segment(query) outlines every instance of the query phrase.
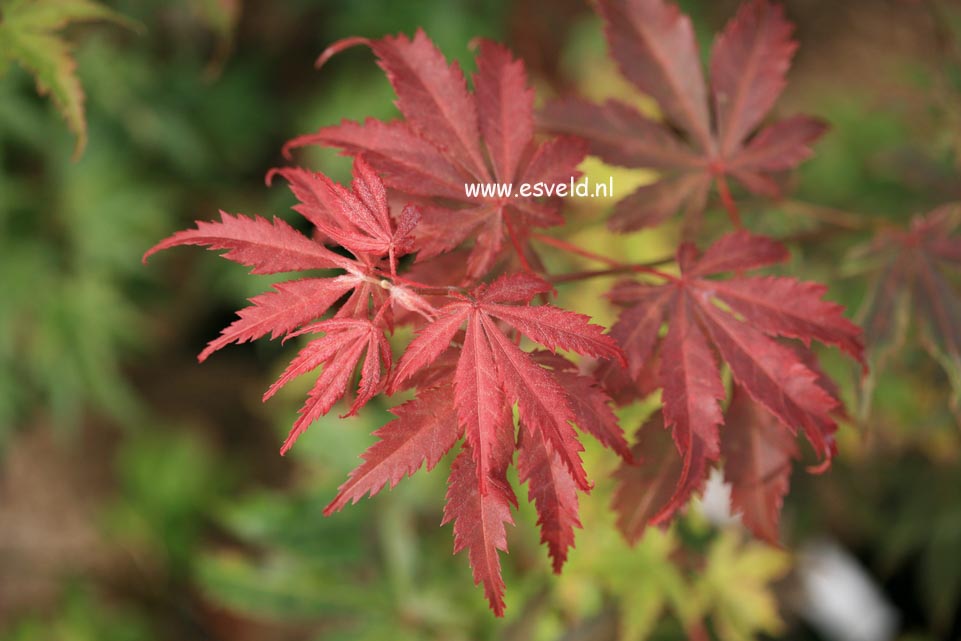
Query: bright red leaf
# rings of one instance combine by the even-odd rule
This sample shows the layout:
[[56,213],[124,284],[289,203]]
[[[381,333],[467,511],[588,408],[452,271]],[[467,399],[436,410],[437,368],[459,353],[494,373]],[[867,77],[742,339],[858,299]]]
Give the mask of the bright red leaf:
[[[465,463],[459,464],[457,481],[452,475],[450,496],[466,502],[472,511],[490,509],[497,513],[511,502],[503,491],[503,470],[520,441],[518,464],[522,482],[528,482],[530,498],[537,506],[543,541],[548,545],[555,569],[559,570],[573,541],[573,528],[578,526],[576,492],[590,489],[580,458],[581,446],[572,427],[574,421],[609,445],[626,453],[626,444],[602,392],[570,370],[571,364],[559,356],[526,354],[504,330],[524,335],[551,349],[566,349],[598,358],[622,359],[616,344],[583,316],[548,306],[524,306],[535,296],[551,289],[544,281],[523,273],[500,279],[442,307],[433,321],[425,325],[408,347],[396,371],[391,387],[398,388],[453,348],[459,351],[454,375],[453,398],[459,433],[463,433],[472,459],[475,485],[466,498]],[[493,528],[494,535],[470,534],[459,538],[458,548],[469,547],[476,580],[483,581],[495,612],[501,607],[502,581],[492,574],[491,553],[501,548],[498,528]],[[518,404],[521,435],[516,438],[511,409]],[[450,507],[447,520],[455,519],[463,510]],[[584,398],[572,400],[580,392]]]
[[[238,312],[239,317],[200,353],[201,362],[228,343],[254,340],[268,334],[273,338],[323,332],[323,337],[309,342],[265,395],[265,400],[293,378],[323,365],[323,369],[280,452],[284,453],[312,422],[329,411],[347,391],[350,379],[359,366],[360,374],[357,397],[347,414],[353,414],[381,390],[391,367],[391,352],[384,333],[389,327],[391,304],[399,299],[379,285],[382,279],[394,271],[396,258],[409,248],[405,226],[416,222],[416,212],[405,210],[398,225],[390,216],[382,183],[362,158],[355,162],[356,179],[352,191],[335,184],[323,175],[295,170],[277,170],[291,181],[293,191],[300,201],[295,209],[309,220],[323,237],[335,240],[354,254],[353,258],[341,255],[297,231],[280,219],[249,218],[222,213],[220,222],[198,222],[195,229],[178,232],[149,250],[143,260],[163,249],[183,245],[198,245],[225,251],[224,258],[252,267],[255,274],[320,269],[340,269],[339,275],[282,282],[274,286],[274,290],[253,298],[251,306]],[[312,323],[325,315],[340,299],[344,299],[333,319]]]

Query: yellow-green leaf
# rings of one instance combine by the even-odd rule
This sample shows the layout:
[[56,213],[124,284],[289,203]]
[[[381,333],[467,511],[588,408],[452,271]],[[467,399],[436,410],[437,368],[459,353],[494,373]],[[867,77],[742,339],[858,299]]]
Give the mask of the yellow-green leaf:
[[76,73],[76,64],[70,53],[70,46],[57,32],[71,22],[98,20],[108,20],[136,29],[136,24],[100,4],[87,0],[0,0],[0,71],[11,61],[17,62],[34,76],[39,94],[49,95],[76,137],[75,158],[81,154],[86,143],[86,123],[84,113],[84,94]]
[[745,641],[755,639],[759,633],[774,635],[781,631],[783,625],[770,584],[785,575],[790,565],[790,558],[785,552],[754,541],[742,542],[742,537],[733,531],[724,531],[712,544],[708,553],[705,571],[697,586],[697,593],[702,600],[703,612],[710,612],[719,636],[723,641]]

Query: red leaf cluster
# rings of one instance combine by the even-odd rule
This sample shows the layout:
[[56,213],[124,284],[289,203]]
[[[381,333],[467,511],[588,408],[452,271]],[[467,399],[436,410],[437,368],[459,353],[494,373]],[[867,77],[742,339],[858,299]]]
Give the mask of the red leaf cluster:
[[[505,529],[517,500],[506,476],[516,450],[520,481],[527,484],[555,570],[560,571],[579,525],[576,495],[592,488],[579,456],[582,449],[574,424],[627,457],[628,447],[602,389],[556,349],[600,359],[625,359],[615,342],[585,316],[533,301],[543,299],[553,288],[530,271],[511,272],[512,267],[538,262],[527,240],[532,227],[560,224],[558,203],[516,199],[494,202],[464,199],[463,182],[498,179],[569,180],[584,154],[582,143],[571,139],[533,140],[532,94],[522,65],[498,44],[482,42],[472,94],[456,64],[451,66],[421,31],[411,40],[401,36],[375,41],[348,40],[334,45],[324,57],[359,41],[371,46],[396,90],[405,122],[346,123],[291,142],[291,147],[308,143],[336,144],[356,156],[353,183],[349,189],[316,172],[291,166],[270,172],[286,179],[299,203],[293,208],[313,226],[313,237],[305,236],[282,221],[223,214],[219,222],[203,222],[158,244],[144,256],[178,245],[203,245],[261,274],[323,269],[337,273],[282,282],[258,297],[200,354],[200,361],[231,342],[314,334],[264,396],[265,400],[294,378],[320,368],[320,373],[281,451],[286,452],[306,429],[347,395],[356,371],[360,376],[346,417],[355,413],[377,394],[416,388],[416,397],[394,410],[397,418],[376,432],[377,439],[326,510],[328,514],[396,482],[425,465],[430,469],[462,439],[462,448],[452,467],[444,520],[454,522],[455,551],[468,548],[476,582],[482,582],[495,613],[504,611],[499,551],[507,551]],[[413,324],[418,331],[395,366],[388,336],[398,323]],[[451,282],[444,255],[461,251],[470,241],[465,283]],[[416,251],[418,264],[406,272],[445,284],[442,288],[408,279],[400,258]],[[398,213],[390,211],[387,188],[411,203]],[[523,337],[551,351],[528,353],[518,346]],[[341,247],[349,256],[330,250],[327,245]],[[518,430],[512,413],[519,411]]]
[[[623,309],[610,335],[583,315],[549,305],[550,278],[532,244],[534,229],[561,225],[560,202],[527,198],[469,198],[464,183],[568,181],[587,150],[617,164],[662,168],[663,179],[617,204],[613,226],[624,231],[660,222],[685,204],[690,215],[700,216],[711,180],[731,175],[755,192],[774,193],[771,173],[795,166],[824,127],[809,118],[789,119],[753,133],[779,94],[795,47],[781,9],[759,0],[746,4],[718,39],[713,53],[711,90],[706,89],[689,20],[663,0],[599,0],[611,51],[626,77],[658,100],[672,128],[618,102],[597,106],[573,99],[556,103],[543,114],[549,128],[583,136],[535,139],[532,97],[524,66],[500,45],[481,41],[471,92],[457,63],[449,64],[425,34],[341,40],[323,53],[318,64],[351,45],[369,45],[396,93],[402,121],[345,122],[290,141],[287,150],[312,143],[334,147],[356,158],[349,188],[305,168],[287,167],[270,172],[285,178],[298,202],[294,208],[313,228],[306,236],[283,221],[227,214],[170,236],[144,255],[180,245],[202,245],[260,274],[322,271],[279,283],[259,296],[200,355],[201,361],[228,344],[269,338],[311,336],[264,398],[298,376],[321,369],[280,452],[286,452],[313,422],[349,396],[348,417],[377,396],[411,391],[414,397],[399,406],[325,510],[328,515],[396,483],[421,468],[433,469],[460,442],[451,466],[443,521],[453,523],[455,553],[464,549],[496,615],[504,612],[501,559],[517,498],[507,476],[515,455],[519,481],[526,484],[554,570],[560,572],[579,528],[578,495],[592,488],[582,461],[579,427],[623,458],[614,505],[624,534],[634,541],[648,523],[664,523],[701,488],[708,469],[723,458],[735,508],[758,536],[776,540],[779,511],[797,448],[792,434],[799,429],[825,461],[831,460],[839,404],[834,386],[819,370],[809,344],[821,341],[862,360],[860,332],[816,283],[746,272],[784,261],[788,252],[779,242],[740,231],[727,234],[701,253],[689,242],[678,247],[675,272],[638,268],[639,278],[617,284],[609,298]],[[626,442],[610,403],[637,400],[660,387],[663,407],[641,430],[633,448]],[[395,356],[391,338],[397,325],[412,326],[415,336]],[[730,370],[736,389],[726,409],[722,365]]]

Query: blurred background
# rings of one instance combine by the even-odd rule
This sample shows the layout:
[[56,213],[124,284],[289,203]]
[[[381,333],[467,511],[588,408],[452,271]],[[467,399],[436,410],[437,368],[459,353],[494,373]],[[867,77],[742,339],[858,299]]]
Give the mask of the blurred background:
[[[504,559],[509,605],[505,620],[493,619],[462,555],[453,558],[450,527],[440,528],[444,473],[420,474],[391,491],[325,519],[320,512],[389,414],[373,404],[357,418],[320,420],[284,459],[276,453],[310,381],[302,380],[264,406],[259,397],[297,348],[264,341],[225,349],[201,366],[194,357],[249,298],[272,282],[199,250],[174,250],[143,266],[139,256],[156,241],[219,210],[294,218],[285,186],[264,187],[264,172],[285,162],[279,152],[286,139],[344,119],[394,116],[393,93],[366,49],[349,50],[316,73],[312,61],[330,42],[349,35],[378,36],[423,27],[447,55],[473,70],[469,40],[482,35],[508,43],[526,62],[540,100],[564,92],[638,100],[607,60],[599,23],[582,0],[283,0],[113,0],[105,4],[136,23],[133,28],[102,21],[72,25],[60,32],[74,54],[85,95],[90,142],[78,160],[71,160],[76,139],[26,71],[14,63],[0,69],[0,559],[0,640],[134,641],[149,640],[481,639],[595,641],[622,639],[819,639],[842,641],[961,639],[961,434],[950,379],[912,333],[873,377],[874,397],[861,399],[855,371],[834,354],[824,355],[855,418],[842,427],[839,458],[826,476],[808,476],[799,464],[783,511],[782,549],[752,541],[725,512],[719,483],[669,531],[652,531],[633,549],[618,538],[609,509],[614,455],[591,447],[586,456],[597,489],[582,503],[583,530],[563,576],[552,576],[528,506],[522,506]],[[871,238],[866,219],[901,223],[961,194],[961,7],[954,0],[787,0],[801,46],[777,114],[805,112],[827,119],[833,128],[795,178],[790,201],[746,204],[748,226],[792,242],[792,273],[831,284],[830,296],[857,313],[872,278],[841,257]],[[640,260],[665,256],[676,244],[675,227],[612,239],[602,223],[611,202],[583,201],[570,205],[571,237],[598,252]],[[738,4],[730,0],[681,1],[695,21],[703,52]],[[609,323],[614,314],[600,297],[610,281],[563,288],[559,302]],[[651,176],[586,161],[584,171],[614,179],[620,195]],[[314,149],[296,160],[344,181],[349,162]],[[623,425],[632,434],[644,409],[626,408]],[[554,258],[555,269],[578,268]]]

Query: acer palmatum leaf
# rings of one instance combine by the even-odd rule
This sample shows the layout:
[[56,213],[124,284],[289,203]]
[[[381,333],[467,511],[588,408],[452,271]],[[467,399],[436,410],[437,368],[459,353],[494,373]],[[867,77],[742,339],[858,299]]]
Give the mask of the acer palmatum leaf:
[[705,82],[691,20],[667,0],[599,0],[597,7],[603,21],[610,52],[624,77],[658,102],[667,122],[655,121],[631,106],[613,99],[599,105],[579,98],[564,98],[549,104],[539,116],[540,125],[552,132],[579,135],[589,143],[591,153],[614,165],[657,169],[662,174],[656,182],[642,186],[616,204],[609,226],[616,231],[629,231],[660,224],[679,211],[683,211],[688,231],[696,227],[704,210],[712,182],[717,182],[721,199],[736,222],[738,216],[725,179],[732,177],[754,194],[777,198],[782,190],[771,174],[794,168],[811,155],[810,145],[827,130],[823,122],[800,115],[772,123],[753,135],[785,87],[785,76],[797,46],[792,37],[793,26],[785,19],[783,7],[764,0],[748,0],[718,36],[712,49],[710,90]]
[[464,184],[489,183],[495,179],[503,183],[566,182],[575,175],[587,148],[580,141],[565,137],[536,143],[533,136],[533,91],[529,88],[523,63],[513,58],[508,50],[494,42],[480,41],[473,94],[468,91],[466,81],[457,63],[448,64],[439,50],[420,29],[412,38],[401,35],[374,40],[353,37],[334,44],[321,56],[321,62],[350,45],[364,44],[370,46],[398,96],[397,105],[405,120],[386,123],[371,119],[361,123],[347,121],[289,141],[286,150],[311,144],[337,147],[350,155],[364,154],[391,189],[420,201],[422,220],[415,235],[419,261],[473,242],[473,249],[468,260],[468,275],[475,280],[485,275],[511,250],[521,265],[529,264],[528,228],[562,224],[556,203],[543,203],[527,197],[467,197]]
[[392,488],[405,476],[411,475],[426,463],[427,471],[433,469],[444,455],[453,447],[463,434],[458,423],[454,406],[452,385],[449,383],[440,387],[423,390],[415,398],[392,410],[397,417],[373,433],[379,440],[363,454],[364,463],[350,473],[347,481],[341,485],[335,498],[323,511],[328,515],[343,508],[348,502],[355,503],[366,494],[375,495],[385,486]]
[[482,492],[476,482],[475,460],[477,456],[466,443],[453,463],[449,480],[443,523],[454,522],[454,554],[467,549],[475,584],[483,583],[485,594],[495,615],[503,616],[505,606],[503,598],[505,587],[502,576],[499,555],[500,551],[507,551],[506,529],[504,524],[512,524],[511,507],[517,505],[516,498],[506,478],[506,465],[509,459],[500,461],[500,465],[495,469],[486,492]]
[[412,231],[419,221],[420,215],[416,208],[408,207],[403,210],[395,224],[389,213],[386,190],[382,182],[363,156],[357,156],[354,165],[354,179],[350,189],[336,183],[321,173],[298,168],[282,168],[271,171],[287,179],[300,202],[293,208],[313,223],[322,236],[351,251],[358,259],[370,262],[388,256],[392,273],[396,271],[396,259],[408,253],[413,247]]
[[538,524],[541,528],[541,542],[548,546],[554,572],[559,574],[567,558],[568,549],[574,546],[574,529],[582,527],[578,517],[578,488],[556,453],[547,448],[542,440],[522,431],[519,440],[517,465],[520,483],[528,483],[529,499],[535,506],[538,516]]
[[589,324],[587,317],[548,306],[526,307],[506,303],[524,301],[551,289],[546,282],[525,273],[500,278],[490,285],[477,287],[470,298],[455,300],[439,310],[438,318],[424,327],[410,344],[401,360],[392,383],[393,390],[419,370],[428,366],[450,347],[453,338],[466,322],[467,330],[455,373],[455,394],[458,416],[473,451],[478,458],[478,481],[483,488],[487,481],[488,464],[507,441],[499,436],[504,430],[513,433],[513,423],[503,421],[502,407],[518,403],[521,423],[544,438],[558,454],[582,489],[590,488],[579,459],[580,446],[570,425],[575,417],[563,389],[551,372],[539,365],[502,332],[495,322],[498,318],[521,333],[553,350],[559,347],[599,358],[623,358],[614,341],[601,333],[601,327]]
[[[573,529],[578,525],[576,491],[589,491],[590,486],[579,456],[583,448],[571,423],[575,423],[627,457],[627,446],[602,391],[563,357],[543,352],[532,355],[521,350],[511,335],[524,335],[552,350],[566,349],[596,358],[624,359],[615,342],[583,316],[548,306],[529,306],[531,299],[550,290],[550,285],[527,273],[503,276],[489,285],[480,285],[467,294],[451,294],[432,320],[426,322],[408,346],[390,383],[390,390],[402,389],[437,366],[445,375],[424,378],[429,384],[418,391],[415,400],[397,410],[398,418],[376,433],[381,439],[364,456],[365,462],[352,474],[328,509],[332,512],[417,470],[425,460],[430,468],[463,435],[466,444],[452,471],[445,521],[455,520],[455,549],[469,548],[476,581],[483,582],[493,610],[503,612],[503,586],[496,551],[507,549],[502,529],[515,500],[504,474],[519,446],[518,468],[538,512],[542,539],[548,546],[555,570],[559,570],[573,541]],[[516,438],[512,407],[517,404],[521,435]]]
[[724,427],[721,431],[721,453],[724,459],[724,478],[731,486],[731,513],[740,514],[743,523],[755,536],[776,545],[779,539],[779,522],[783,500],[789,489],[792,461],[800,456],[795,437],[779,425],[773,415],[755,402],[743,389],[735,386],[729,406],[726,411]]
[[[230,343],[250,341],[268,335],[273,338],[323,332],[324,337],[309,342],[265,395],[265,401],[291,379],[323,365],[323,369],[280,452],[285,453],[314,420],[325,414],[345,395],[351,378],[359,367],[358,393],[347,415],[353,414],[379,391],[391,368],[391,353],[383,332],[390,327],[390,313],[393,302],[417,303],[415,292],[399,297],[384,289],[384,278],[396,272],[396,259],[410,250],[409,235],[418,214],[406,209],[396,222],[389,214],[383,183],[361,157],[355,161],[353,191],[336,184],[321,174],[291,169],[275,170],[286,177],[299,201],[295,208],[325,237],[336,241],[355,256],[349,257],[338,254],[279,219],[250,218],[222,213],[220,222],[197,222],[196,228],[178,232],[147,251],[143,260],[160,250],[182,245],[197,245],[224,251],[223,257],[253,268],[251,272],[262,274],[320,269],[339,269],[342,273],[326,278],[308,278],[277,283],[272,291],[256,296],[249,307],[238,312],[239,317],[200,353],[201,361]],[[315,323],[343,299],[333,319]]]
[[623,462],[615,473],[617,484],[612,506],[617,515],[617,526],[630,544],[634,544],[640,539],[647,526],[664,524],[697,492],[701,490],[707,477],[707,459],[703,452],[703,443],[697,435],[692,436],[689,455],[682,456],[675,441],[665,427],[662,414],[659,410],[647,420],[638,430],[632,450],[633,462]]
[[[693,245],[682,244],[676,257],[682,273],[678,277],[662,274],[666,281],[662,286],[629,281],[616,286],[610,297],[626,308],[611,332],[627,353],[629,373],[643,369],[657,347],[661,350],[658,383],[662,390],[662,413],[658,419],[671,429],[681,468],[677,475],[683,482],[676,494],[645,509],[645,516],[654,523],[668,518],[700,485],[699,473],[720,457],[719,426],[724,422],[720,407],[726,395],[715,353],[729,366],[735,382],[755,401],[774,415],[781,425],[792,432],[800,428],[826,465],[834,453],[835,414],[840,404],[820,373],[812,364],[814,358],[807,348],[813,340],[838,347],[864,364],[861,330],[843,317],[841,306],[823,300],[825,286],[784,277],[740,275],[742,271],[785,260],[788,251],[772,239],[737,232],[724,236],[699,256]],[[630,538],[639,535],[638,517],[622,499],[618,503]],[[726,271],[736,271],[739,275],[723,280],[707,278]],[[778,342],[778,336],[802,342],[796,349]],[[662,323],[669,325],[664,339],[657,338]],[[634,331],[640,324],[645,331]]]
[[[916,216],[906,230],[887,229],[879,233],[871,244],[856,251],[875,262],[872,287],[857,316],[864,327],[866,339],[874,370],[879,370],[894,350],[904,343],[909,323],[915,323],[920,330],[923,345],[946,370],[954,388],[954,405],[958,405],[961,398],[961,296],[949,273],[961,264],[961,237],[956,233],[961,220],[961,204],[946,204],[923,216]],[[867,376],[862,401],[866,407],[872,393],[873,379]]]

